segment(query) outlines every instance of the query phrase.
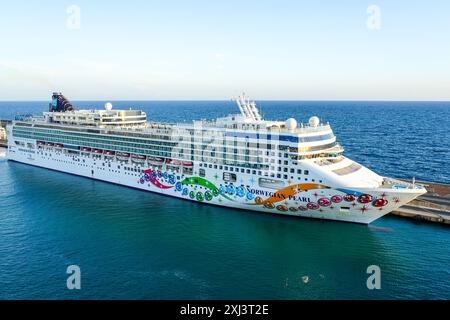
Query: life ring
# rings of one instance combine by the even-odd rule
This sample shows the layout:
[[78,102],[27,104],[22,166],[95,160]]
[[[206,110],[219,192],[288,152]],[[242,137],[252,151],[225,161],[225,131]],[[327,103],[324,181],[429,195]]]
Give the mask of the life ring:
[[368,194],[364,194],[358,197],[358,202],[362,204],[366,204],[370,202],[371,202],[373,197],[370,195]]
[[355,196],[351,194],[348,194],[344,196],[344,200],[348,202],[352,202],[355,201],[356,197]]
[[379,208],[380,207],[382,207],[388,204],[388,200],[384,199],[377,199],[373,201],[372,205]]
[[335,195],[331,197],[331,201],[335,203],[339,203],[342,202],[343,198],[342,197],[338,195]]
[[318,203],[320,206],[327,207],[331,206],[331,201],[327,198],[320,198],[318,201]]

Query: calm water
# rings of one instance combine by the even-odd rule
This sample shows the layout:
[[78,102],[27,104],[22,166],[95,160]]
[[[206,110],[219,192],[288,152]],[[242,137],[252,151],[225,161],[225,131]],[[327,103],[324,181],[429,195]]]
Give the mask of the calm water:
[[[417,223],[392,217],[383,218],[368,226],[280,217],[195,204],[105,183],[6,161],[0,150],[0,298],[89,298],[210,299],[249,298],[306,299],[450,298],[450,230],[443,226]],[[450,183],[450,103],[394,102],[265,102],[259,104],[266,119],[284,119],[292,116],[304,122],[313,114],[331,123],[348,156],[385,175]],[[210,118],[235,112],[232,102],[115,102],[113,106],[141,108],[147,112],[149,119],[176,122],[197,118]],[[0,102],[0,118],[11,118],[20,113],[37,113],[47,106],[41,102]],[[80,265],[82,274],[82,290],[74,292],[66,289],[66,267],[72,264]],[[366,288],[366,267],[373,264],[379,265],[382,272],[382,290],[370,291]],[[104,102],[77,102],[77,107],[102,106]],[[309,275],[309,282],[305,285],[301,278]]]

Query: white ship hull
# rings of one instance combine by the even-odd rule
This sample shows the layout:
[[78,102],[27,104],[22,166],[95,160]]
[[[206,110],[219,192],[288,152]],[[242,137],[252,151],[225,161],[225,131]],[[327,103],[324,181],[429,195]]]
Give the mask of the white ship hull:
[[[421,189],[393,188],[359,189],[355,188],[347,189],[321,184],[300,182],[289,184],[281,190],[262,188],[251,174],[240,174],[239,180],[233,184],[227,183],[222,180],[222,173],[218,170],[207,168],[204,177],[198,177],[198,163],[193,162],[193,175],[184,175],[166,170],[165,165],[159,170],[146,161],[140,163],[128,161],[119,161],[115,156],[106,161],[103,155],[100,159],[95,159],[90,155],[78,155],[70,154],[65,150],[52,147],[45,147],[39,148],[32,140],[23,140],[30,148],[15,146],[11,140],[8,150],[8,159],[22,163],[131,187],[187,200],[227,207],[276,214],[368,224],[405,204],[426,191]],[[125,168],[134,168],[132,171]]]

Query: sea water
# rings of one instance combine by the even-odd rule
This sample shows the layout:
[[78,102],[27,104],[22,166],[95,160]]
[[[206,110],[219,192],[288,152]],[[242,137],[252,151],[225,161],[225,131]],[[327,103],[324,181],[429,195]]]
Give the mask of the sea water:
[[[389,299],[450,298],[450,232],[449,227],[386,216],[367,226],[335,222],[286,217],[216,207],[180,200],[75,176],[7,161],[4,149],[0,151],[0,299],[9,299],[308,299]],[[386,176],[450,183],[450,103],[432,102],[351,102],[263,101],[259,103],[264,118],[285,120],[291,116],[304,123],[314,114],[330,124],[349,157]],[[212,118],[237,112],[237,108],[230,101],[175,101],[171,102],[113,101],[114,108],[139,108],[146,111],[150,121],[184,122],[200,118]],[[49,106],[44,102],[0,102],[0,119],[11,119],[18,114],[31,113],[38,114]],[[75,264],[81,269],[81,290],[68,290],[66,268]],[[367,286],[367,268],[372,265],[380,266],[381,289],[369,290]],[[101,108],[105,102],[74,102],[78,108]]]

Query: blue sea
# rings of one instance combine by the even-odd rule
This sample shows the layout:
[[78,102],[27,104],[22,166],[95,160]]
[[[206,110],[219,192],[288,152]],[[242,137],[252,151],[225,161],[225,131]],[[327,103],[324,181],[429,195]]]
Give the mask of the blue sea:
[[[277,216],[202,205],[66,174],[6,161],[4,151],[0,151],[0,299],[450,299],[450,231],[449,227],[386,216],[369,226]],[[450,102],[392,102],[260,101],[259,106],[266,119],[282,120],[292,117],[305,123],[313,115],[330,124],[349,157],[386,176],[450,183]],[[114,108],[144,109],[151,121],[183,122],[201,118],[209,119],[237,112],[237,107],[230,101],[113,101]],[[49,107],[47,102],[0,102],[0,119],[12,119],[15,115],[29,113],[38,114]],[[66,267],[77,264],[81,270],[81,290],[68,290],[66,286]],[[378,265],[381,271],[381,290],[369,290],[366,285],[369,265]],[[101,108],[106,101],[74,101],[77,108]],[[308,275],[307,284],[301,279]]]

